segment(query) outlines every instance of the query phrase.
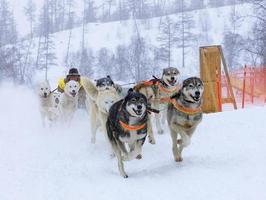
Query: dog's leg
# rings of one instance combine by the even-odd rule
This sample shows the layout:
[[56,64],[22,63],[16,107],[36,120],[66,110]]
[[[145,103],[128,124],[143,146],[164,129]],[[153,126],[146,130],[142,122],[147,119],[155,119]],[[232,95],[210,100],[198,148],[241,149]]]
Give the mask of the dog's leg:
[[95,104],[93,103],[95,102],[91,102],[90,111],[89,110],[90,114],[90,118],[91,132],[91,143],[94,144],[95,144],[96,140],[97,123],[97,108]]
[[112,142],[112,147],[115,154],[118,160],[118,168],[121,176],[125,178],[128,178],[128,176],[125,171],[124,168],[123,160],[122,157],[122,153],[120,149],[113,143]]
[[133,144],[129,146],[131,146],[130,151],[128,154],[123,157],[123,160],[128,161],[135,159],[135,158],[140,159],[142,158],[141,153],[143,141],[142,140],[138,140]]
[[156,143],[153,132],[151,120],[151,116],[150,115],[147,122],[147,126],[148,130],[147,129],[148,135],[149,143],[154,144]]
[[191,141],[191,137],[184,132],[180,132],[181,139],[177,140],[177,144],[179,145],[179,153],[182,159],[182,152],[184,148],[190,145]]
[[164,127],[166,123],[167,114],[167,111],[166,110],[162,110],[164,111],[161,111],[161,123]]
[[171,135],[172,141],[172,150],[175,161],[178,162],[182,161],[182,158],[180,153],[179,146],[177,143],[177,132],[173,129],[170,128]]
[[160,117],[161,119],[161,114],[156,114],[155,117],[155,121],[157,129],[158,134],[163,134],[163,130],[161,126],[161,122]]
[[[109,139],[107,133],[106,126],[107,118],[107,114],[100,112],[99,114],[101,126],[103,130],[104,137],[106,138],[106,141],[109,141]],[[108,146],[110,150],[110,156],[111,158],[114,157],[114,153],[112,148],[109,142],[108,142]]]

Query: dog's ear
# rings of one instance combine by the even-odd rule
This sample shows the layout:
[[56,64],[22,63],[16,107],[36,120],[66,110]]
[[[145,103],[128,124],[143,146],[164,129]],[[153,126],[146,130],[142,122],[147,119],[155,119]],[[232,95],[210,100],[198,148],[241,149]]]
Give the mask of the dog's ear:
[[133,92],[135,91],[131,88],[128,90],[128,94],[129,94]]
[[107,75],[107,78],[111,79],[110,75]]

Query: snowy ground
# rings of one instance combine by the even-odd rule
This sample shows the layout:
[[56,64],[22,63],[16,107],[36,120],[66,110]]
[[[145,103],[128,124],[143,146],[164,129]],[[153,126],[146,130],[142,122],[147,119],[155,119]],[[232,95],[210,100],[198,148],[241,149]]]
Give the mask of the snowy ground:
[[156,135],[157,145],[152,145],[145,143],[143,151],[143,159],[125,163],[125,167],[130,177],[126,179],[121,178],[118,172],[116,160],[109,158],[107,144],[103,136],[99,132],[96,145],[90,145],[89,121],[86,112],[80,111],[76,114],[72,126],[67,128],[43,129],[40,124],[37,101],[33,92],[23,87],[1,84],[0,89],[1,98],[0,102],[1,108],[0,119],[1,123],[0,130],[0,200],[50,200],[129,199],[161,199],[165,200],[175,199],[204,200],[209,199],[222,200],[248,200],[252,199],[261,200],[266,199],[266,192],[265,188],[266,182],[266,125],[265,120],[266,108],[256,108],[216,114],[205,115],[203,121],[198,128],[191,145],[184,153],[184,161],[180,164],[174,163],[171,153],[170,138],[168,132],[164,135]]

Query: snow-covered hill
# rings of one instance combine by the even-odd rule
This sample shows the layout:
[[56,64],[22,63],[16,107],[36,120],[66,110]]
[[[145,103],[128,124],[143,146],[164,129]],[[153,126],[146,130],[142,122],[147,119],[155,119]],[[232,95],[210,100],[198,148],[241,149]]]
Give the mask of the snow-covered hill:
[[107,144],[101,132],[98,132],[96,145],[90,144],[89,121],[86,111],[78,111],[71,126],[52,129],[41,128],[36,95],[30,90],[25,87],[12,85],[3,83],[0,87],[0,103],[1,107],[0,120],[0,200],[63,200],[114,199],[118,200],[123,199],[156,199],[177,199],[204,200],[208,199],[223,200],[248,200],[252,199],[261,200],[266,199],[265,187],[266,183],[266,126],[265,122],[266,108],[258,108],[205,115],[194,136],[190,147],[184,150],[184,162],[177,164],[172,159],[170,137],[168,132],[164,135],[156,135],[157,145],[152,145],[146,142],[143,151],[143,159],[125,163],[125,168],[130,177],[126,179],[121,178],[118,172],[116,160],[109,158]]
[[[231,6],[223,6],[225,7],[203,9],[190,12],[195,20],[195,27],[192,32],[199,35],[198,42],[193,45],[188,51],[186,57],[186,69],[181,69],[182,58],[181,49],[176,49],[173,54],[173,59],[172,66],[178,67],[182,73],[188,76],[198,74],[199,56],[198,54],[200,46],[209,45],[219,45],[223,43],[223,37],[225,30],[231,30],[232,26],[230,20],[233,7]],[[128,20],[120,22],[98,23],[90,23],[85,26],[85,46],[92,49],[95,52],[102,48],[106,48],[115,52],[116,47],[119,45],[124,45],[129,44],[131,38],[135,33],[134,24],[134,20]],[[145,20],[137,20],[141,36],[145,38],[148,43],[158,47],[159,45],[157,39],[159,32],[158,27],[160,23],[166,17],[162,17]],[[55,51],[57,59],[56,61],[57,67],[62,68],[65,64],[65,57],[67,53],[68,38],[70,33],[70,29],[65,31],[56,33],[52,35],[55,46]],[[252,5],[247,3],[236,6],[236,12],[241,19],[244,19],[238,25],[236,30],[240,35],[245,36],[249,35],[251,31],[251,26],[252,22],[251,18],[242,16],[248,16],[252,11]],[[76,52],[81,49],[82,33],[82,27],[71,30],[70,52]],[[34,40],[35,48],[32,48],[33,55],[36,54],[38,45],[38,38]],[[169,15],[172,19],[176,18],[180,15]],[[204,28],[208,27],[208,32],[204,32]]]

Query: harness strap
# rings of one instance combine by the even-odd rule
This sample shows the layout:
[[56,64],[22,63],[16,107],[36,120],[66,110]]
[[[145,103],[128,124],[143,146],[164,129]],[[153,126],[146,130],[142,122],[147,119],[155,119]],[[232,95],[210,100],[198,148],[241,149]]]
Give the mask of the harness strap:
[[160,83],[158,86],[160,91],[167,94],[171,93],[178,92],[178,86],[179,88],[178,84],[176,87],[170,89],[163,87]]
[[199,108],[186,108],[179,104],[177,102],[175,99],[171,99],[170,101],[177,110],[183,113],[190,115],[194,115],[202,112],[202,110],[199,106]]
[[120,120],[119,121],[119,122],[122,128],[126,130],[127,131],[138,131],[144,129],[146,125],[146,123],[139,125],[134,125],[136,126],[129,125],[125,123]]

